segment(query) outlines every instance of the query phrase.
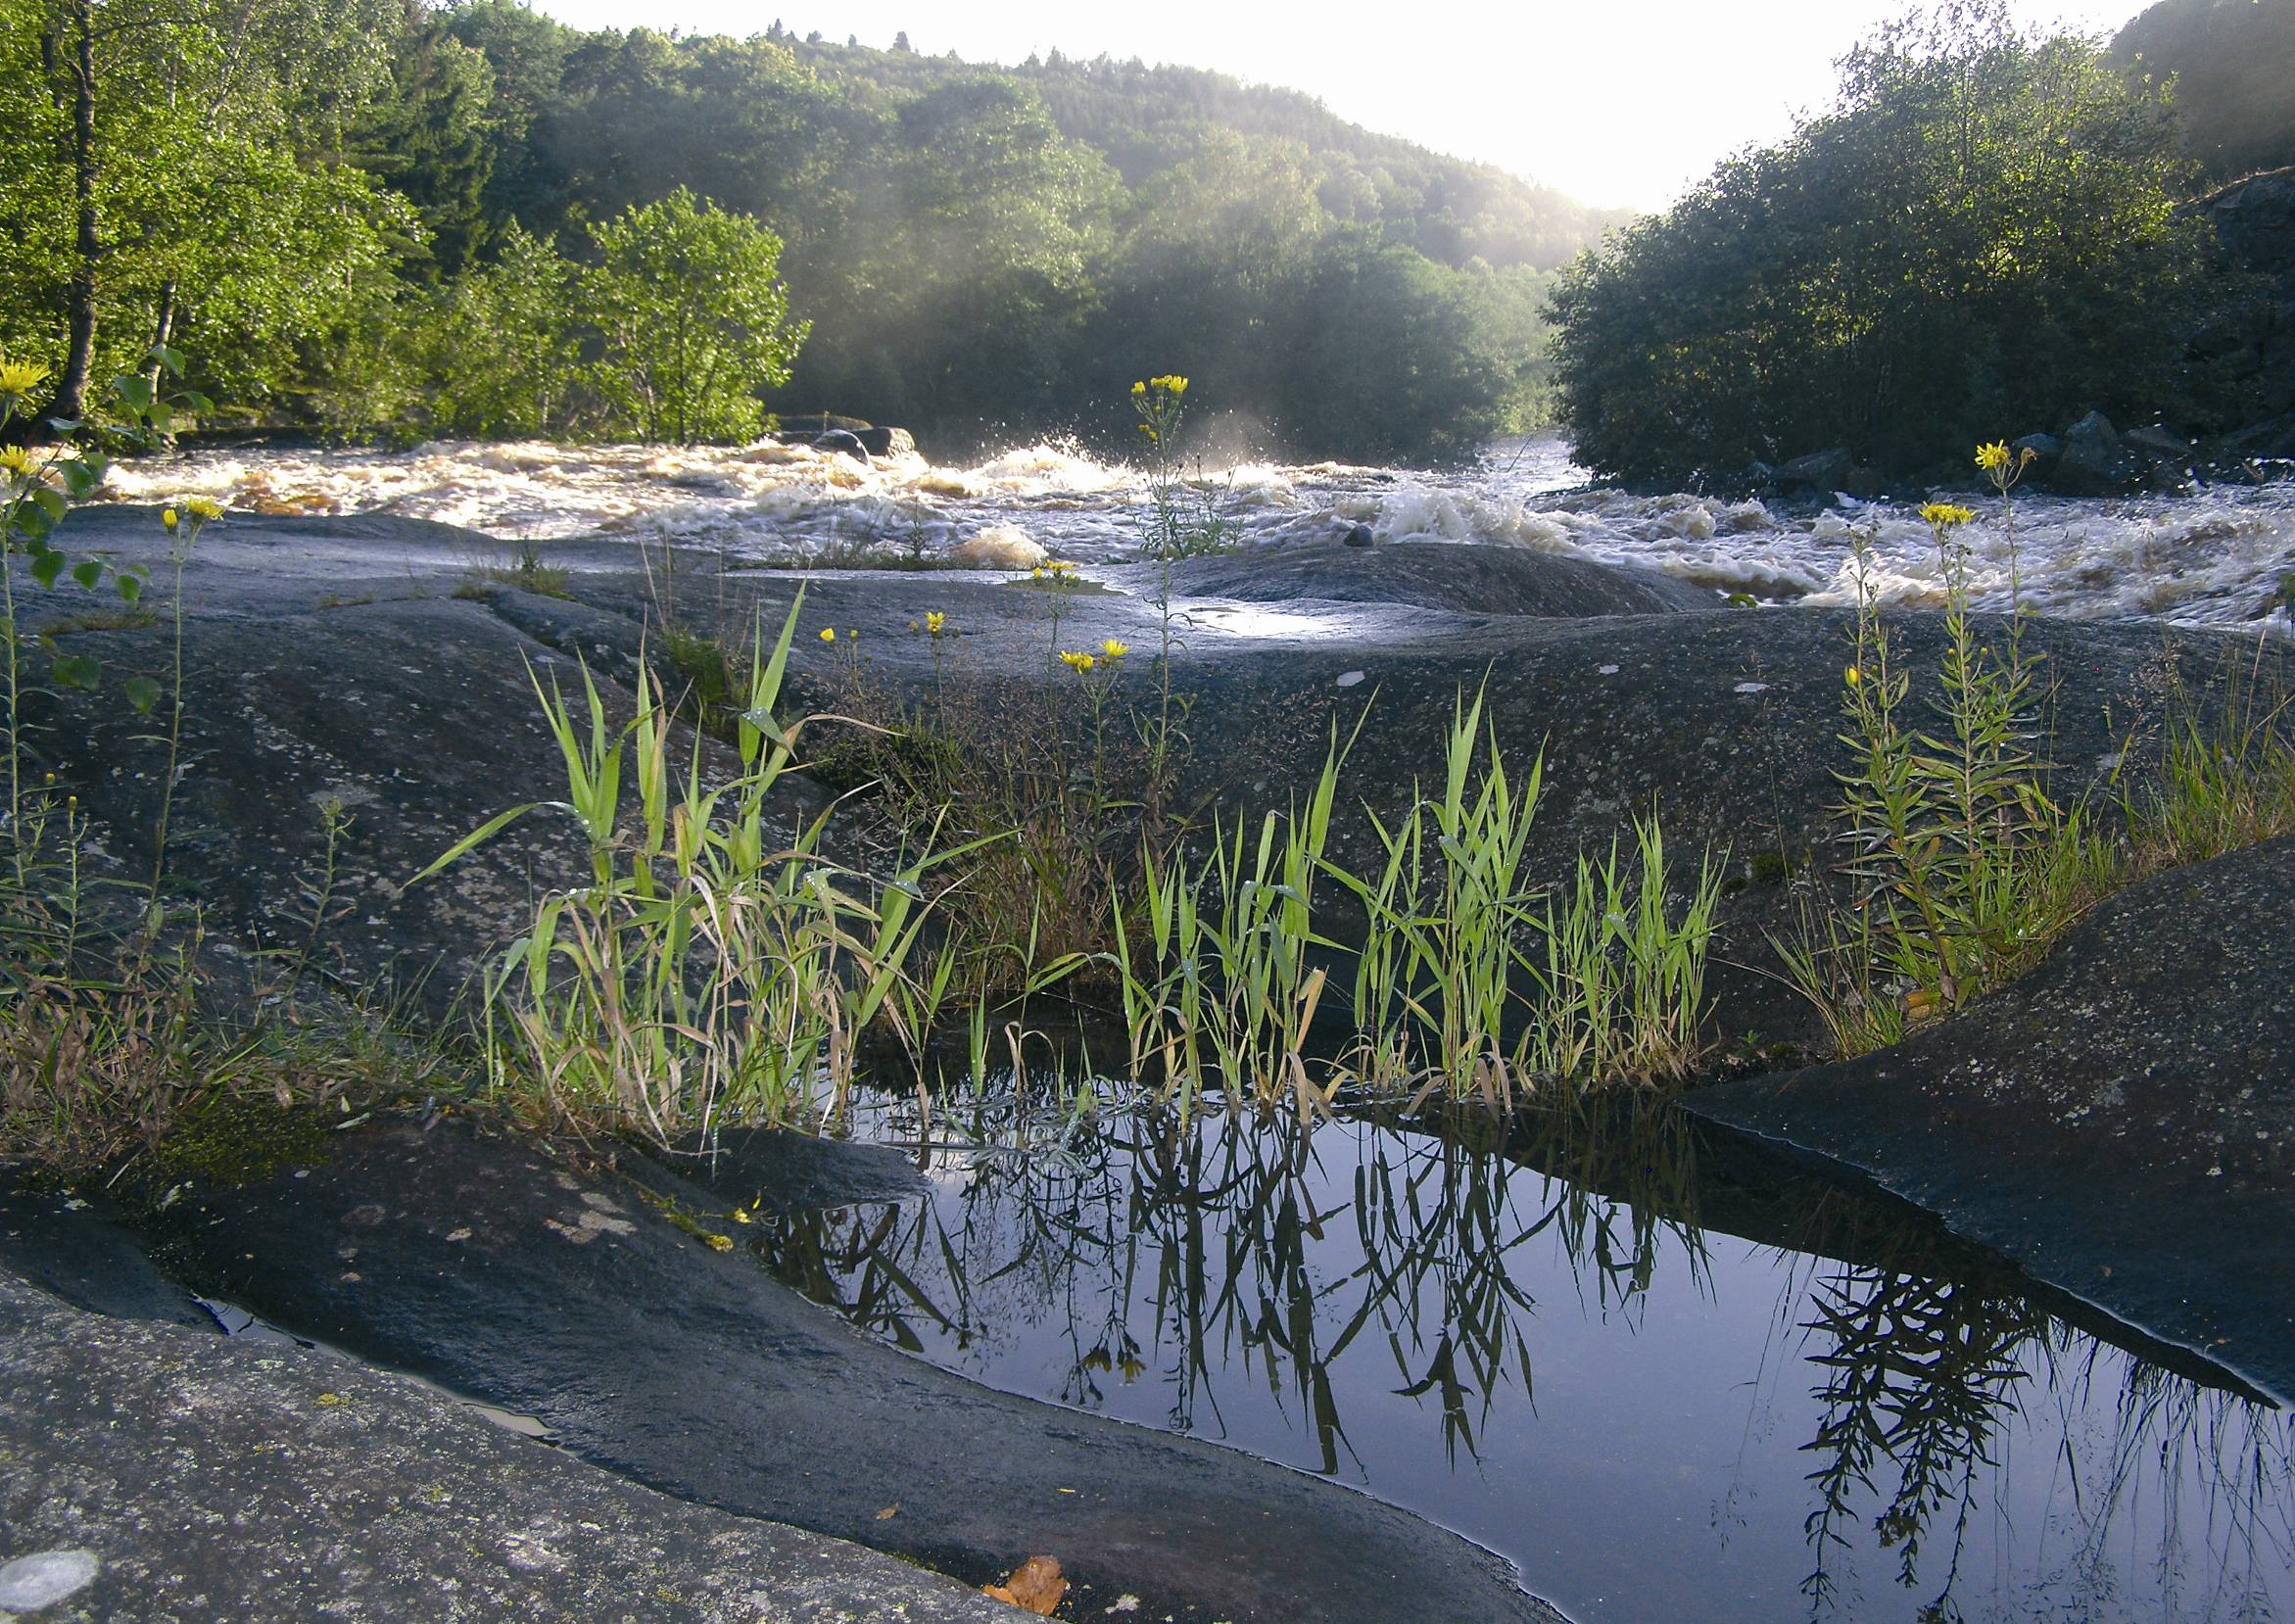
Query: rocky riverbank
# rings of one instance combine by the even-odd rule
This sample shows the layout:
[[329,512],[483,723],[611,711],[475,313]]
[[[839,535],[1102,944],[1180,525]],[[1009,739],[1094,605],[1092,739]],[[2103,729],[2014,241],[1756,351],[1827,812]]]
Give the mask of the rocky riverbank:
[[[492,1439],[430,1461],[402,1431],[431,1411],[373,1376],[348,1386],[300,1356],[209,1355],[176,1278],[310,1335],[541,1419],[573,1453],[690,1503],[648,1556],[604,1540],[533,1574],[482,1540],[468,1583],[523,1584],[540,1617],[629,1580],[736,1606],[751,1567],[873,1586],[884,1571],[743,1519],[767,1518],[893,1551],[980,1583],[1040,1549],[1059,1552],[1094,1601],[1208,1618],[1550,1617],[1495,1559],[1404,1512],[1212,1447],[1116,1428],[976,1389],[853,1337],[707,1239],[755,1199],[907,1176],[888,1163],[671,1170],[635,1156],[566,1163],[429,1109],[323,1135],[323,1150],[188,1188],[142,1230],[163,1268],[89,1268],[86,1252],[0,1245],[0,1262],[95,1311],[180,1320],[179,1330],[90,1324],[12,1284],[0,1370],[32,1414],[142,1359],[153,1371],[114,1412],[154,1449],[245,1448],[313,1412],[356,1453],[371,1408],[387,1463],[364,1490],[397,1506],[429,1475],[456,1496],[526,1472]],[[298,947],[320,884],[326,970],[346,988],[397,979],[440,1012],[583,857],[572,829],[536,818],[430,884],[404,883],[491,814],[562,792],[562,767],[533,691],[593,676],[625,713],[641,661],[677,680],[660,629],[777,629],[801,591],[791,710],[935,700],[961,683],[974,726],[1043,710],[1054,644],[1156,649],[1164,632],[1149,565],[1096,567],[1072,586],[946,572],[791,574],[599,540],[550,548],[540,575],[478,533],[401,519],[226,518],[203,537],[185,578],[186,747],[169,863],[229,953]],[[1546,884],[1653,808],[1675,852],[1726,866],[1709,1033],[1772,1060],[1815,1041],[1811,1014],[1780,980],[1770,942],[1829,828],[1847,621],[1841,611],[1742,609],[1679,581],[1519,549],[1330,542],[1182,562],[1173,570],[1173,686],[1186,696],[1185,804],[1225,817],[1288,803],[1315,776],[1335,730],[1355,738],[1334,852],[1349,863],[1440,768],[1441,738],[1461,693],[1484,692],[1500,745],[1547,772],[1526,872]],[[2284,997],[2295,869],[2284,841],[2153,882],[2107,906],[2041,971],[1889,1054],[1693,1095],[1693,1109],[1871,1175],[2072,1294],[2286,1395],[2295,1390],[2283,1242],[2294,1187]],[[59,647],[102,658],[94,695],[47,694],[33,718],[41,763],[80,788],[92,867],[142,873],[163,762],[123,685],[167,660],[168,626],[77,622],[58,597],[42,602]],[[2155,626],[2040,621],[2061,794],[2141,766],[2176,687],[2205,693],[2233,645]],[[93,1434],[68,1430],[45,1452],[32,1425],[0,1460],[13,1515],[46,1496],[121,1507],[148,1487],[132,1475],[89,1476]],[[149,510],[80,511],[61,539],[122,563],[158,562],[165,543]],[[110,1569],[125,1587],[213,1583],[249,1617],[295,1615],[245,1586],[164,1567],[141,1524],[115,1523],[145,1553]],[[289,1453],[274,1475],[277,1540],[320,1538],[283,1507],[324,1494],[343,1458]],[[541,1472],[503,1495],[594,1497],[607,1529],[652,1514],[636,1490]],[[22,1237],[89,1220],[31,1192],[1,1222]],[[396,1572],[396,1522],[363,1513],[356,1560]],[[1902,658],[1926,673],[1941,647],[1934,616],[1901,614]],[[926,1587],[910,1617],[969,1617],[963,1598]],[[241,1409],[216,1421],[198,1395],[237,1379]],[[2240,671],[2278,680],[2278,654],[2244,642]],[[688,738],[704,774],[730,771],[729,745]],[[833,791],[798,782],[786,815],[814,816]],[[814,1592],[766,1590],[796,1618]],[[361,1605],[409,1597],[378,1578]]]

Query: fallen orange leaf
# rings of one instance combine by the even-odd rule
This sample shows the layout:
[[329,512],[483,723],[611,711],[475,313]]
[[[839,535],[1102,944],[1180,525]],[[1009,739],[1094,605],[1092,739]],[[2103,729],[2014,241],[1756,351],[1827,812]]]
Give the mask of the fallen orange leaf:
[[1032,1555],[1002,1584],[984,1587],[983,1594],[1040,1616],[1050,1616],[1064,1598],[1069,1587],[1056,1558],[1046,1555]]

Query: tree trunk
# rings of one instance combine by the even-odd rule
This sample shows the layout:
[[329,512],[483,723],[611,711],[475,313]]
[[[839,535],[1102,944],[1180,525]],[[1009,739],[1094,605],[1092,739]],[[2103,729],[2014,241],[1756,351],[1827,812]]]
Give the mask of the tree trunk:
[[[176,312],[176,283],[171,276],[163,283],[158,313],[154,327],[153,345],[156,350],[170,345]],[[145,374],[155,399],[159,397],[164,367],[162,361],[155,358],[148,365]]]
[[76,224],[73,270],[67,294],[68,358],[53,402],[46,415],[73,421],[84,418],[96,331],[96,276],[102,254],[95,190],[97,177],[92,0],[71,0],[71,14],[76,28],[73,97],[72,160]]

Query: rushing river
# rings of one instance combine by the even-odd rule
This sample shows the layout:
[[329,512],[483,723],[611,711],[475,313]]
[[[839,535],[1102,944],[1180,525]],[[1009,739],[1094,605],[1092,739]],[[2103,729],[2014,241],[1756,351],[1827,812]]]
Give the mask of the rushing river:
[[757,1245],[768,1266],[862,1327],[932,1361],[1003,1390],[1234,1446],[1411,1508],[1514,1559],[1528,1587],[1583,1624],[1772,1624],[1779,1620],[2122,1624],[2284,1618],[2295,1605],[2295,1423],[2191,1365],[2170,1370],[2081,1325],[1915,1215],[1733,1156],[1667,1120],[1559,1132],[1520,1126],[1500,1146],[1343,1120],[1303,1138],[1289,1122],[1032,1117],[1004,1096],[920,1125],[911,1107],[865,1107],[860,1131],[908,1150],[928,1175],[928,1197],[769,1222]]
[[[398,454],[367,451],[208,451],[120,466],[108,494],[138,502],[200,494],[259,511],[391,512],[463,525],[510,539],[613,534],[713,547],[760,562],[863,562],[870,554],[1024,562],[1043,552],[1092,563],[1135,550],[1148,513],[1140,471],[1095,460],[1073,446],[1031,445],[960,468],[905,456],[865,467],[838,454],[771,445],[690,449],[433,442]],[[1838,498],[1822,506],[1591,490],[1560,440],[1546,436],[1496,446],[1473,464],[1443,471],[1249,463],[1208,473],[1203,488],[1244,544],[1329,537],[1360,523],[1383,542],[1437,540],[1524,548],[1652,566],[1686,580],[1768,601],[1846,602],[1851,531],[1871,528],[1886,597],[1904,604],[1936,601],[1938,570],[1928,529],[1908,507]],[[2263,615],[2295,559],[2295,477],[2271,484],[2206,486],[2186,495],[2077,500],[2019,494],[2015,528],[2025,602],[2047,613],[2238,625]],[[1986,607],[2008,603],[2011,558],[1995,502],[1979,503],[1974,580]]]

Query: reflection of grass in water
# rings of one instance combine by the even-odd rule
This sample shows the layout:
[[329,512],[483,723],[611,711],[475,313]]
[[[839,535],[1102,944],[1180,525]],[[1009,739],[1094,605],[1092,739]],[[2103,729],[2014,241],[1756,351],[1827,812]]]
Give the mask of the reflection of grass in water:
[[[1441,1135],[1350,1119],[1303,1134],[1287,1120],[1245,1132],[1145,1111],[1080,1119],[1005,1094],[976,1100],[957,1135],[996,1147],[1066,1135],[1067,1155],[989,1154],[952,1211],[930,1204],[808,1215],[769,1229],[762,1249],[776,1269],[877,1334],[919,1353],[935,1337],[965,1349],[1045,1334],[1066,1342],[1060,1399],[1096,1409],[1117,1383],[1161,1379],[1174,1431],[1231,1434],[1219,1397],[1261,1390],[1313,1447],[1319,1471],[1360,1473],[1333,1370],[1385,1345],[1396,1393],[1429,1409],[1452,1464],[1479,1459],[1483,1437],[1535,1395],[1537,1300],[1525,1290],[1524,1247],[1544,1235],[1571,1265],[1587,1311],[1631,1318],[1676,1248],[1703,1284],[1704,1245],[1693,1223],[1692,1141],[1657,1121],[1559,1115],[1497,1133],[1472,1117]],[[1858,1617],[1853,1553],[1886,1551],[1897,1585],[1930,1593],[1920,1617],[1956,1620],[1965,1582],[1996,1595],[2000,1558],[1963,1559],[1988,1536],[2025,1546],[2019,1592],[2069,1616],[2127,1616],[2129,1544],[2169,1616],[2268,1617],[2274,1577],[2295,1563],[2295,1421],[2098,1342],[1971,1261],[1938,1252],[1933,1224],[1856,1206],[1809,1243],[1859,1260],[1795,1269],[1779,1324],[1799,1334],[1821,1417],[1810,1438],[1810,1616]],[[2053,1418],[2064,1428],[2059,1460],[2039,1478],[2009,1476],[2017,1439]],[[2018,1497],[2038,1493],[2047,1512],[2017,1525]]]
[[[1086,1119],[1028,1108],[1008,1095],[980,1099],[952,1128],[955,1143],[995,1147],[1055,1130],[1066,1139],[1062,1157],[965,1154],[974,1174],[954,1222],[934,1204],[802,1215],[770,1226],[759,1246],[776,1272],[874,1333],[916,1351],[929,1331],[967,1349],[1003,1334],[1013,1314],[1032,1309],[1069,1342],[1072,1364],[1060,1397],[1086,1408],[1104,1403],[1104,1378],[1136,1379],[1153,1361],[1133,1325],[1144,1310],[1168,1355],[1173,1429],[1225,1431],[1213,1376],[1238,1370],[1267,1389],[1293,1423],[1313,1428],[1321,1471],[1337,1473],[1351,1454],[1329,1370],[1367,1333],[1386,1343],[1403,1396],[1434,1398],[1447,1455],[1471,1457],[1503,1395],[1518,1382],[1522,1403],[1533,1393],[1532,1298],[1513,1280],[1508,1262],[1541,1234],[1564,1250],[1584,1298],[1607,1313],[1630,1311],[1651,1284],[1661,1240],[1671,1234],[1696,1269],[1702,1255],[1694,1231],[1654,1213],[1681,1211],[1687,1143],[1651,1116],[1630,1133],[1602,1132],[1590,1121],[1549,1123],[1540,1157],[1599,1183],[1630,1176],[1654,1187],[1639,1206],[1525,1170],[1449,1137],[1343,1120],[1309,1134],[1288,1119],[1254,1123],[1247,1132],[1150,1110]],[[1330,1244],[1344,1235],[1355,1243],[1344,1273],[1335,1273]]]
[[[2078,1521],[2065,1556],[2030,1584],[2069,1616],[2131,1616],[2111,1541],[2150,1505],[2161,1507],[2160,1547],[2150,1568],[2165,1616],[2271,1617],[2268,1576],[2295,1565],[2295,1421],[2239,1394],[2216,1390],[2105,1345],[2014,1293],[1980,1283],[1935,1280],[1889,1268],[1842,1265],[1808,1282],[1802,1330],[1819,1340],[1807,1360],[1822,1375],[1814,1391],[1824,1417],[1805,1449],[1818,1460],[1808,1477],[1817,1500],[1803,1526],[1816,1562],[1802,1586],[1813,1617],[1855,1616],[1856,1600],[1831,1563],[1857,1545],[1848,1532],[1867,1520],[1880,1548],[1895,1552],[1897,1585],[1933,1591],[1919,1617],[1942,1621],[1962,1616],[1953,1599],[1974,1517],[1988,1510],[2007,1529],[2007,1467],[2025,1391],[2034,1383],[2048,1391],[2066,1431],[2055,1467],[2068,1484],[2052,1501],[2046,1527],[2024,1531],[2039,1547],[2061,1542],[2067,1513]],[[2084,1471],[2076,1434],[2080,1418],[2103,1411],[2098,1381],[2114,1380],[2112,1438],[2099,1469]],[[2221,1536],[2221,1547],[2187,1553],[2181,1537],[2196,1525]],[[1944,1516],[1951,1518],[1939,1571],[1922,1569]],[[2196,1518],[2182,1501],[2192,1485],[2207,1497]]]

